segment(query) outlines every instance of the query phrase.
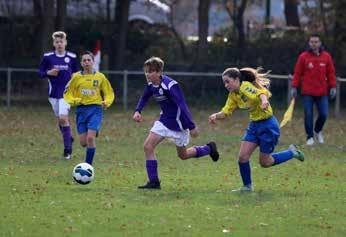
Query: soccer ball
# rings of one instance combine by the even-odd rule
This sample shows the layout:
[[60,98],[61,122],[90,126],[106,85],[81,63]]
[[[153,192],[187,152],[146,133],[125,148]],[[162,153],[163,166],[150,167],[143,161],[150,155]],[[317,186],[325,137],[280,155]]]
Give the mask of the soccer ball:
[[73,179],[78,183],[84,185],[89,184],[94,178],[94,169],[90,164],[86,163],[82,163],[78,164],[74,167],[72,175]]

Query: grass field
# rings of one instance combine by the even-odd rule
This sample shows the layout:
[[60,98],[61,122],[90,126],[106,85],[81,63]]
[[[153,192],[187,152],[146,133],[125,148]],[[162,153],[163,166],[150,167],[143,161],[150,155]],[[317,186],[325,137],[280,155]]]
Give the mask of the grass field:
[[[61,159],[62,143],[52,112],[49,107],[23,109],[15,106],[10,111],[0,108],[0,236],[182,236],[346,236],[346,120],[329,118],[325,133],[326,143],[321,146],[305,147],[304,142],[305,138],[301,116],[296,112],[294,121],[282,130],[280,144],[276,150],[283,150],[291,143],[301,144],[307,158],[304,163],[292,160],[285,164],[267,169],[259,167],[257,153],[252,160],[252,167],[255,192],[250,194],[236,194],[229,191],[241,185],[237,164],[237,155],[241,136],[247,124],[247,116],[242,113],[236,113],[233,118],[211,128],[207,123],[207,116],[211,111],[193,111],[195,119],[200,128],[200,137],[191,140],[191,145],[201,144],[213,139],[217,142],[221,155],[220,161],[216,163],[211,162],[210,158],[194,159],[183,162],[177,158],[174,145],[169,142],[164,142],[158,147],[159,172],[162,183],[162,191],[138,191],[137,186],[146,182],[142,144],[153,122],[158,114],[158,110],[144,110],[145,121],[141,124],[136,124],[130,120],[132,113],[107,111],[100,136],[97,141],[97,147],[94,165],[96,176],[94,182],[86,186],[76,185],[71,178],[72,167],[84,159],[84,151],[75,141],[73,159],[68,161]],[[281,118],[283,111],[277,111],[277,117]],[[73,129],[76,137],[75,125]]]

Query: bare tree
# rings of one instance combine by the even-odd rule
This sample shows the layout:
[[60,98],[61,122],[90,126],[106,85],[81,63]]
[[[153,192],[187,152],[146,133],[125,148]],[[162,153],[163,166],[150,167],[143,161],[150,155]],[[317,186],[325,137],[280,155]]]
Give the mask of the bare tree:
[[298,0],[285,0],[284,3],[285,7],[284,10],[286,21],[286,25],[288,26],[292,26],[300,28],[300,22],[298,12]]
[[34,15],[36,19],[36,30],[35,30],[37,37],[38,35],[36,42],[35,40],[37,52],[40,55],[45,51],[51,48],[51,40],[50,36],[54,29],[54,0],[33,0],[34,11]]
[[197,57],[197,62],[201,63],[206,62],[207,58],[208,50],[208,41],[207,41],[209,25],[209,16],[210,0],[199,0],[198,11],[198,45],[196,59]]
[[241,1],[238,7],[238,0],[223,0],[224,5],[231,19],[232,19],[237,31],[238,45],[238,47],[243,48],[245,47],[245,36],[244,17],[244,13],[246,9],[248,2],[248,0],[241,0]]
[[336,58],[336,63],[340,65],[346,63],[346,18],[345,14],[344,9],[346,9],[346,2],[344,1],[335,1],[334,3],[335,17],[334,38],[334,47],[337,46],[337,50],[336,47],[334,50]]
[[64,30],[65,28],[65,22],[67,10],[67,0],[57,0],[57,6],[56,13],[57,11],[56,18],[56,29],[60,30]]
[[115,22],[114,37],[112,45],[112,52],[114,53],[115,57],[114,59],[115,67],[119,69],[123,67],[124,60],[126,47],[126,41],[128,25],[128,20],[130,4],[130,0],[117,0],[115,6],[115,18],[114,16]]

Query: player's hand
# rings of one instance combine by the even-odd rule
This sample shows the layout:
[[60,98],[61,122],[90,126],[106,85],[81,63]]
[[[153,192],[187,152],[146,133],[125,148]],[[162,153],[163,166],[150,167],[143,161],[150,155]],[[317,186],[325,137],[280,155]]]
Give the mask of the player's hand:
[[333,99],[335,98],[336,94],[336,88],[331,88],[330,91],[330,98]]
[[194,129],[190,130],[190,133],[191,137],[195,137],[194,138],[198,136],[199,134],[198,128],[196,126]]
[[47,71],[47,75],[52,76],[57,76],[59,72],[59,69],[54,68],[52,69]]
[[266,110],[267,109],[269,105],[269,101],[267,100],[263,100],[261,104],[261,108],[264,110]]
[[290,91],[291,97],[295,98],[297,95],[297,89],[295,88],[291,88],[291,93]]
[[215,114],[210,115],[208,119],[208,120],[210,124],[216,124],[217,117],[217,113],[213,113]]
[[137,111],[136,111],[133,116],[133,120],[137,122],[141,122],[142,120],[142,115]]
[[105,101],[102,101],[102,107],[105,111],[108,107]]

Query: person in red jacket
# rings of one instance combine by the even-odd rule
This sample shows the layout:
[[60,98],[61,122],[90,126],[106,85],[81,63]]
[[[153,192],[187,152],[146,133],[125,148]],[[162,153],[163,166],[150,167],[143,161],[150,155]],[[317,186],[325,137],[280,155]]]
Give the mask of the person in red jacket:
[[[322,134],[323,127],[328,117],[328,94],[333,99],[336,94],[336,81],[334,64],[331,55],[323,49],[321,40],[319,36],[314,34],[309,37],[309,48],[305,52],[301,53],[295,66],[291,92],[292,97],[297,97],[297,88],[300,87],[300,92],[303,97],[305,130],[307,135],[307,145],[314,145],[314,135],[319,143],[324,143],[324,138]],[[318,112],[318,116],[314,127],[313,114],[313,105],[316,104]]]

